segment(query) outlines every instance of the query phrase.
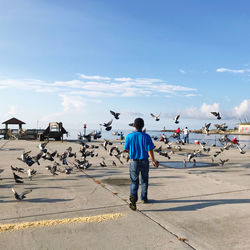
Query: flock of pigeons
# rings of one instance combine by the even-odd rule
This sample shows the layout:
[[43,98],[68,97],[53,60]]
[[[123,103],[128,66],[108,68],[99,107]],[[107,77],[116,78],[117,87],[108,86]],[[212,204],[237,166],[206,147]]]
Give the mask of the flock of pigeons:
[[[49,162],[51,164],[42,164],[48,171],[52,176],[56,176],[60,174],[71,174],[74,170],[83,172],[85,170],[91,167],[93,165],[89,162],[89,158],[98,157],[99,152],[98,151],[99,147],[103,147],[106,153],[106,157],[102,156],[98,158],[103,160],[99,163],[100,167],[107,167],[106,160],[112,160],[112,166],[117,166],[118,163],[123,164],[123,160],[128,161],[129,159],[127,151],[121,151],[118,146],[114,146],[113,143],[105,139],[104,142],[98,145],[89,145],[84,141],[80,141],[81,145],[80,148],[79,153],[73,152],[72,147],[67,148],[64,152],[60,154],[57,150],[50,152],[47,147],[48,142],[40,143],[38,147],[40,151],[38,154],[32,156],[30,151],[26,152],[24,151],[17,159],[21,161],[24,165],[24,167],[16,167],[10,166],[15,184],[24,184],[24,179],[23,175],[25,174],[30,181],[38,174],[38,166],[41,166],[41,161],[45,162]],[[13,192],[16,199],[20,201],[24,199],[32,190],[30,189],[18,194],[14,188],[14,184],[11,189]],[[4,170],[5,169],[0,169],[0,175]]]
[[[214,163],[214,158],[216,157],[226,150],[228,150],[235,145],[238,149],[241,155],[246,153],[243,149],[247,146],[240,147],[239,143],[234,144],[234,142],[230,140],[227,136],[228,135],[224,135],[218,140],[222,143],[223,147],[209,155],[211,158],[212,163]],[[210,147],[206,147],[206,143],[204,142],[199,144],[201,148],[197,150],[187,154],[187,160],[185,158],[183,161],[183,165],[185,169],[186,167],[186,161],[191,162],[191,159],[193,162],[193,166],[196,166],[196,159],[194,158],[205,152],[206,153],[210,153],[211,149]],[[153,151],[159,153],[159,155],[167,157],[169,159],[171,158],[170,155],[175,153],[174,149],[170,151],[169,150],[174,148],[171,146],[173,142],[168,142],[168,140],[162,140],[164,141],[166,145],[168,150],[163,150],[161,146]],[[218,132],[222,131],[226,131],[227,127],[225,123],[221,124],[214,124]],[[203,129],[206,134],[209,135],[209,128],[211,125],[211,123],[207,124],[206,123]],[[178,139],[176,140],[177,144],[181,144],[184,145],[183,141],[179,140],[179,136],[178,135],[177,137],[175,132],[171,137]],[[219,112],[210,112],[219,120],[221,120],[221,116]],[[219,164],[223,166],[225,163],[229,161],[229,159],[219,159]],[[182,151],[182,147],[180,145],[176,145],[175,148],[178,151]],[[175,123],[178,123],[178,118],[179,120],[180,115],[177,115],[174,119]],[[156,119],[154,120],[159,121],[159,118],[160,114],[157,116],[150,114]],[[216,145],[211,145],[214,146]]]
[[[129,156],[127,152],[118,148],[118,146],[114,146],[113,143],[108,140],[104,140],[104,142],[99,145],[90,145],[86,142],[80,139],[81,146],[79,153],[73,152],[72,147],[67,148],[61,155],[57,150],[49,152],[47,146],[48,142],[40,143],[38,147],[40,152],[32,157],[31,151],[23,152],[18,160],[20,160],[28,169],[10,166],[13,176],[13,178],[16,184],[23,184],[24,180],[21,174],[26,174],[30,181],[38,174],[37,170],[41,160],[52,163],[45,166],[45,167],[51,175],[56,176],[61,173],[69,175],[75,170],[80,171],[84,171],[92,166],[88,159],[94,157],[98,157],[98,148],[103,147],[107,153],[107,157],[112,157],[112,166],[117,166],[117,160],[122,166],[125,159],[126,163],[129,159]],[[204,152],[209,153],[213,164],[215,156],[216,157],[226,150],[228,150],[235,144],[225,135],[219,139],[224,146],[211,154],[211,148],[206,146],[206,143],[200,143],[200,149],[187,154],[187,158],[183,160],[183,166],[186,167],[186,161],[192,162],[195,167],[196,163],[196,159],[195,158]],[[162,146],[153,150],[160,155],[171,159],[170,155],[175,154],[175,151],[182,151],[183,142],[177,139],[176,143],[173,147],[173,143],[166,140],[164,142],[166,146],[166,150],[162,150]],[[18,194],[13,185],[12,189],[14,196],[17,200],[23,200],[32,190],[30,189]],[[101,124],[109,132],[112,128],[113,118],[109,122]],[[225,131],[227,127],[224,122],[222,125],[216,124],[215,125],[218,131]],[[100,167],[107,167],[106,158],[101,156],[102,161],[99,163]],[[244,147],[240,147],[237,143],[236,146],[241,154],[245,154]],[[219,120],[221,119],[220,112],[210,112]],[[205,125],[204,130],[207,135],[209,135],[209,128],[211,123]],[[228,159],[219,159],[219,164],[223,165],[230,160]],[[110,110],[115,119],[119,119],[120,114]],[[178,125],[180,116],[179,114],[174,117],[174,123]],[[156,115],[151,113],[151,116],[158,122],[160,114]],[[0,169],[0,175],[4,170],[5,169]],[[72,160],[68,161],[70,157]],[[35,169],[31,167],[36,166]]]

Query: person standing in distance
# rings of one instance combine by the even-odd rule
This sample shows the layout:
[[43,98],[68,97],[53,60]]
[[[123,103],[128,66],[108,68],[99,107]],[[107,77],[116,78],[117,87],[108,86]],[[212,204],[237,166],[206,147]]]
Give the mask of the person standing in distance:
[[147,192],[148,192],[149,166],[149,162],[148,158],[150,157],[154,166],[158,168],[159,164],[155,159],[153,149],[154,149],[154,145],[150,136],[142,131],[142,129],[144,126],[144,120],[141,118],[136,118],[133,123],[133,127],[135,127],[135,131],[131,133],[126,136],[124,149],[129,152],[130,164],[130,178],[131,182],[130,189],[130,205],[129,205],[132,210],[136,210],[136,203],[138,199],[139,177],[141,173],[141,199],[144,203],[148,202]]

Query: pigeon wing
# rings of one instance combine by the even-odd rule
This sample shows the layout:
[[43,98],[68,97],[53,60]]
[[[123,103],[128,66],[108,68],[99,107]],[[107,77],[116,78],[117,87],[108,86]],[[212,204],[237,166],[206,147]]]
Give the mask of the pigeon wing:
[[19,195],[22,197],[31,192],[33,191],[30,189],[28,190],[26,190]]
[[109,126],[112,124],[113,120],[112,118],[111,121],[110,121],[104,125]]

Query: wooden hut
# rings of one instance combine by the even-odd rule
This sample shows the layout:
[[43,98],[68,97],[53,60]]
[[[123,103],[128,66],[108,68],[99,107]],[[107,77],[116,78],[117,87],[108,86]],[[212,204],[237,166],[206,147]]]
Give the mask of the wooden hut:
[[5,130],[4,139],[9,139],[11,134],[8,128],[8,125],[19,125],[19,129],[18,132],[21,131],[22,131],[22,125],[25,124],[26,124],[26,123],[22,121],[17,119],[17,118],[14,117],[2,123],[3,124],[5,124]]

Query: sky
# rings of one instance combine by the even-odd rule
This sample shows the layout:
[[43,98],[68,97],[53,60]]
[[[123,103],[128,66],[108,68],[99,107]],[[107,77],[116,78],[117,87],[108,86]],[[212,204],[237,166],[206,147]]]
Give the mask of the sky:
[[[99,125],[112,119],[111,110],[121,113],[119,120],[113,119],[113,129],[126,129],[135,118],[143,117],[147,129],[174,129],[177,125],[172,121],[176,114],[180,114],[180,127],[201,128],[208,122],[212,124],[226,122],[231,128],[240,121],[250,120],[250,1],[214,0],[207,1],[189,0],[157,0],[153,1],[147,0],[35,0],[0,0],[0,94],[0,123],[14,117],[25,122],[25,128],[46,128],[49,122],[61,121],[66,129],[75,129],[82,128],[85,122],[90,129],[99,129]],[[220,122],[209,112],[220,111],[222,118]],[[160,121],[155,121],[151,114],[160,114]]]

